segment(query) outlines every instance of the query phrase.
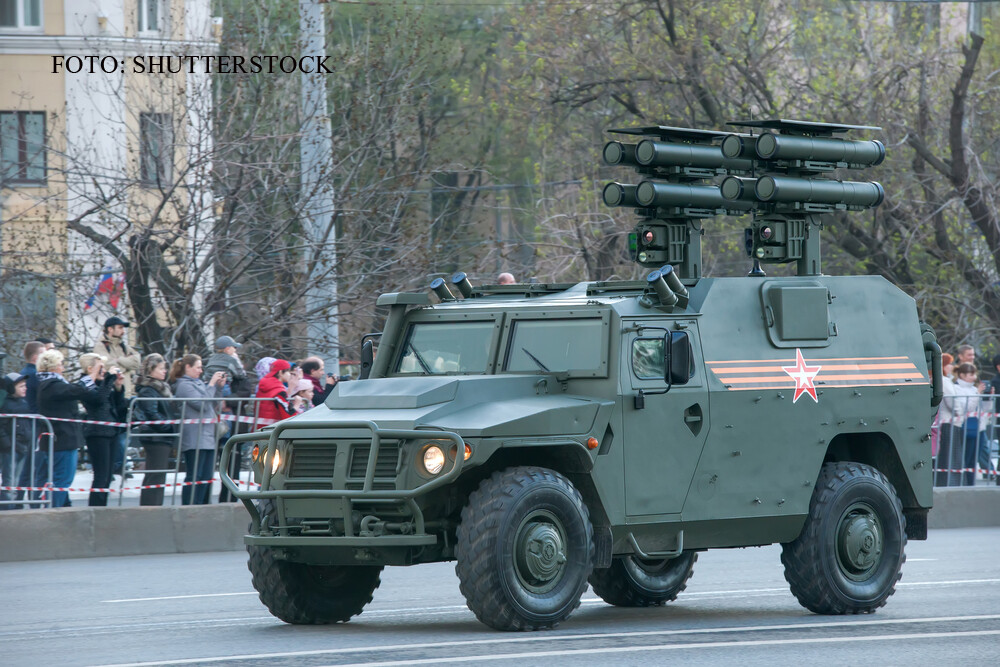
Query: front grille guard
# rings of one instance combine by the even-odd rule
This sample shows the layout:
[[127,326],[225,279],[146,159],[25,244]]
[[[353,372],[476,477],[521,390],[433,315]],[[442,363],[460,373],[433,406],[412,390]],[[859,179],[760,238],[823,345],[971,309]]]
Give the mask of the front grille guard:
[[[271,430],[233,436],[225,443],[220,460],[219,472],[222,484],[245,505],[251,517],[253,534],[260,534],[261,517],[254,500],[274,499],[280,504],[283,499],[307,499],[314,498],[343,499],[351,503],[355,500],[374,501],[395,501],[407,506],[413,515],[417,535],[426,533],[423,513],[415,501],[417,496],[452,482],[461,472],[464,462],[464,442],[460,436],[448,431],[381,429],[372,421],[338,422],[334,424],[321,421],[289,421],[276,423]],[[272,475],[271,466],[280,436],[286,430],[306,430],[313,429],[329,431],[332,427],[338,429],[368,429],[372,434],[364,484],[362,490],[316,489],[269,489]],[[412,489],[400,490],[373,490],[376,463],[382,439],[400,440],[429,438],[453,441],[457,454],[449,471]],[[228,473],[235,445],[266,441],[261,463],[263,470],[260,490],[240,489]],[[350,510],[345,515],[345,536],[355,536]]]

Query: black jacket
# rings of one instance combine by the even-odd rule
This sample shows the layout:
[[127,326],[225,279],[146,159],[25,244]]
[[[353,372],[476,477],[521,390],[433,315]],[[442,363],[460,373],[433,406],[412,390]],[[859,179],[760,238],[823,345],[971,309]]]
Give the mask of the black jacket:
[[[31,452],[32,446],[32,419],[16,419],[16,427],[12,418],[1,418],[0,423],[0,452],[7,453],[11,452],[11,437],[13,431],[15,452],[20,455],[25,455]],[[32,414],[26,399],[8,396],[0,406],[0,413],[13,414]],[[35,428],[36,434],[40,434],[44,430],[39,423]]]
[[[38,388],[38,403],[39,413],[45,416],[66,419],[81,419],[80,402],[87,406],[96,406],[102,401],[96,391],[53,377],[40,381]],[[84,445],[83,424],[61,421],[52,421],[55,440],[54,447],[55,451],[72,451]]]
[[[158,400],[142,400],[133,402],[132,421],[154,421],[176,419],[170,404],[154,387],[147,385],[138,385],[136,398],[145,399],[160,399]],[[133,432],[144,436],[136,441],[139,445],[154,444],[178,444],[177,438],[164,438],[144,437],[148,434],[161,434],[168,435],[177,433],[177,425],[169,424],[143,424],[133,427]]]
[[[116,391],[114,387],[115,376],[107,375],[102,381],[98,381],[90,391],[95,391],[101,402],[86,405],[86,419],[94,421],[115,422],[121,422],[124,418],[125,407],[124,388]],[[119,427],[93,424],[85,424],[83,431],[85,437],[114,437],[119,431]],[[76,385],[87,388],[82,379],[77,381]]]

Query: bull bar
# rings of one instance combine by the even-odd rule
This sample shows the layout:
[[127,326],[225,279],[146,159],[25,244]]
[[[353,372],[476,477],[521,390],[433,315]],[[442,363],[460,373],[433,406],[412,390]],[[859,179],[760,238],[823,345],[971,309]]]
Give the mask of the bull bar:
[[[416,497],[453,481],[461,472],[464,462],[464,441],[457,433],[434,430],[382,429],[372,421],[329,422],[323,421],[298,421],[288,420],[277,423],[271,429],[231,437],[223,448],[219,473],[222,484],[245,505],[251,517],[251,535],[246,538],[248,544],[292,546],[358,546],[371,543],[371,538],[356,535],[350,509],[344,512],[344,536],[328,537],[260,537],[261,517],[254,500],[275,499],[279,504],[285,499],[341,499],[350,506],[356,499],[368,502],[398,502],[408,507],[412,513],[416,532],[410,535],[383,535],[375,538],[381,546],[411,546],[436,543],[436,535],[427,534],[422,510],[415,501]],[[367,429],[372,433],[363,489],[269,489],[272,476],[271,463],[276,452],[281,434],[287,430],[314,429],[327,431],[331,429],[340,430]],[[382,439],[422,439],[451,440],[457,448],[453,465],[447,472],[412,489],[374,491],[374,472]],[[259,460],[263,469],[260,490],[240,489],[228,473],[228,463],[236,445],[267,440],[266,447]]]

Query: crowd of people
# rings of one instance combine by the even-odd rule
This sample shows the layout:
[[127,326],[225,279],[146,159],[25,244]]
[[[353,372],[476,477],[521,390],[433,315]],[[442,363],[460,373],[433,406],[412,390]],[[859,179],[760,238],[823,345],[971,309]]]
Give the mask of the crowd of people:
[[[213,353],[204,362],[198,354],[187,354],[170,363],[160,354],[141,355],[126,342],[127,321],[115,316],[107,320],[93,351],[77,358],[78,379],[67,378],[67,360],[49,339],[30,341],[23,347],[24,369],[4,376],[0,385],[0,414],[26,416],[0,418],[0,487],[34,487],[35,491],[0,490],[0,510],[17,509],[50,493],[53,507],[70,507],[69,492],[41,490],[51,482],[51,489],[72,488],[83,451],[92,469],[93,479],[88,505],[106,506],[113,475],[130,475],[125,466],[126,422],[131,421],[132,444],[143,451],[145,471],[140,498],[140,505],[161,505],[172,450],[182,460],[185,477],[180,496],[183,504],[208,504],[219,446],[238,428],[257,428],[295,415],[324,402],[339,378],[325,372],[324,361],[316,356],[293,362],[271,356],[259,360],[251,371],[247,371],[238,355],[242,345],[228,335],[216,339]],[[52,425],[52,458],[49,462],[49,442],[38,422],[27,415],[43,415]],[[251,415],[239,424],[220,418],[221,414]],[[238,476],[240,460],[233,456],[232,466]],[[224,490],[220,501],[235,500]]]
[[976,362],[976,351],[971,345],[961,345],[954,355],[947,353],[942,354],[943,398],[932,428],[932,452],[935,457],[934,486],[973,486],[976,482],[977,471],[988,481],[1000,482],[992,457],[993,442],[996,437],[996,411],[1000,406],[994,397],[1000,394],[1000,354],[992,358],[995,374],[989,382],[981,382]]

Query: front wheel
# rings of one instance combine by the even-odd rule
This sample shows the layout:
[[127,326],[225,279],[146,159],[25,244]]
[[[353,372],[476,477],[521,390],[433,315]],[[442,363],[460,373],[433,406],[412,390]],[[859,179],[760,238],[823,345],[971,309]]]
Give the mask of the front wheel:
[[615,559],[609,568],[594,570],[590,578],[590,583],[595,593],[609,604],[617,606],[636,607],[657,606],[675,600],[678,594],[685,589],[693,571],[693,566],[697,559],[697,553],[692,551],[683,553],[675,558],[669,559],[644,560],[634,556],[627,556]]
[[[352,617],[361,613],[365,605],[371,601],[374,590],[380,585],[381,566],[348,566],[314,565],[283,560],[277,557],[275,549],[248,545],[248,567],[252,575],[252,583],[262,602],[274,616],[289,624],[327,624],[347,621]],[[274,512],[273,501],[264,501],[260,506],[262,517]]]
[[567,617],[577,608],[593,567],[594,550],[593,530],[587,509],[578,490],[561,474],[541,467],[517,467],[494,473],[471,494],[457,531],[456,570],[467,604],[481,622],[498,630],[535,630],[552,628]]
[[871,613],[883,605],[894,592],[905,558],[906,532],[901,503],[894,489],[882,473],[869,465],[847,462],[825,464],[813,493],[809,514],[800,536],[792,542],[783,544],[782,561],[791,591],[802,605],[811,611],[823,614]]

